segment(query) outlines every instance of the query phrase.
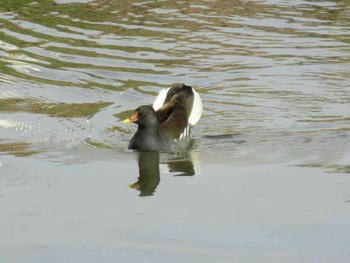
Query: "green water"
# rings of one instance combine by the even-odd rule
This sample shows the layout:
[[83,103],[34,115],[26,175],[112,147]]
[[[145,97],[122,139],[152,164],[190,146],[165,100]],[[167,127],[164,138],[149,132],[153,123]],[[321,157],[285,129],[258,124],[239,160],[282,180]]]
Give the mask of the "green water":
[[[0,262],[290,262],[349,262],[350,216],[350,91],[349,87],[350,57],[350,6],[348,1],[290,1],[286,0],[240,1],[74,1],[70,0],[42,1],[13,1],[1,0],[0,5],[0,221]],[[175,83],[185,83],[194,87],[203,99],[204,109],[203,116],[193,131],[192,149],[184,153],[139,153],[128,150],[127,145],[136,128],[121,122],[139,106],[152,103],[158,91]]]

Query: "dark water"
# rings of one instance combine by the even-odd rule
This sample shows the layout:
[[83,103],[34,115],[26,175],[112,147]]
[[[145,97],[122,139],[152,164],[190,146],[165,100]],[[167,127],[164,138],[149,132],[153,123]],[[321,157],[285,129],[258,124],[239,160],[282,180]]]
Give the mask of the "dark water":
[[[350,5],[348,1],[290,1],[286,0],[238,1],[95,1],[79,0],[15,1],[1,0],[0,8],[0,262],[288,262],[349,262],[350,220]],[[202,118],[193,131],[193,145],[187,153],[138,153],[127,150],[127,145],[136,128],[122,123],[139,105],[152,103],[159,90],[174,83],[185,83],[196,88],[203,100],[204,110]]]

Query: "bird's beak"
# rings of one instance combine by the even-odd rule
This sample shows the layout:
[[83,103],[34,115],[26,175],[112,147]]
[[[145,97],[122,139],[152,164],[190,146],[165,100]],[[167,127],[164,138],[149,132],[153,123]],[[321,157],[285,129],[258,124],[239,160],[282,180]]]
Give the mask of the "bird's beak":
[[134,116],[132,116],[129,118],[124,120],[123,122],[127,124],[129,123],[133,123],[137,122],[138,118],[137,119],[138,115],[138,111],[135,111],[133,115]]

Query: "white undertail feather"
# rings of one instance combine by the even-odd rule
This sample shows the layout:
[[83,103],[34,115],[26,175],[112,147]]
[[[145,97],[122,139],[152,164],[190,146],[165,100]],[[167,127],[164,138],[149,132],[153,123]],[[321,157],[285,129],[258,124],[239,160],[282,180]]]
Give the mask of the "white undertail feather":
[[[192,88],[194,95],[194,100],[192,110],[188,120],[188,122],[190,126],[194,126],[199,120],[202,114],[203,110],[203,105],[200,97],[198,93]],[[153,105],[154,110],[157,110],[162,107],[166,98],[167,94],[170,89],[171,88],[165,88],[167,89],[162,89],[159,93],[154,102]]]
[[192,89],[194,93],[194,100],[192,110],[188,120],[188,123],[192,126],[194,126],[199,120],[201,116],[203,111],[203,107],[201,99],[198,93],[193,89]]
[[166,98],[167,94],[170,89],[171,88],[165,88],[167,89],[162,89],[159,93],[154,102],[153,105],[154,110],[156,111],[162,107]]

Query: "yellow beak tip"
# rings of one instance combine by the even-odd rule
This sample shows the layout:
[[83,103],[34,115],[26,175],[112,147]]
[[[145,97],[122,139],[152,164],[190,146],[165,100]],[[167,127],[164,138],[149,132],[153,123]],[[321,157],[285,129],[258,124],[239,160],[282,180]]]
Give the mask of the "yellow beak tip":
[[127,124],[132,123],[134,123],[138,121],[137,117],[138,115],[138,111],[135,111],[133,116],[132,116],[129,118],[124,120],[123,122]]

